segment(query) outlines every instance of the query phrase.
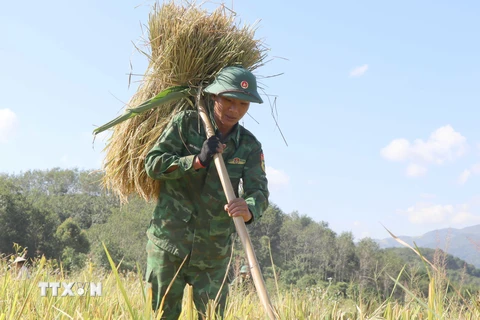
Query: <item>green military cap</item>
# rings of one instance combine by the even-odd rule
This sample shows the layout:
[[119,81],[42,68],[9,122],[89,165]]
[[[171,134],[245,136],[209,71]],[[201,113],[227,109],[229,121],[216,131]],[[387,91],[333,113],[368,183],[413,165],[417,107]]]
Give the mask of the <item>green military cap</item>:
[[257,82],[255,76],[248,70],[240,66],[230,66],[222,69],[211,84],[204,89],[205,92],[217,95],[224,96],[246,101],[257,103],[264,103],[257,91]]

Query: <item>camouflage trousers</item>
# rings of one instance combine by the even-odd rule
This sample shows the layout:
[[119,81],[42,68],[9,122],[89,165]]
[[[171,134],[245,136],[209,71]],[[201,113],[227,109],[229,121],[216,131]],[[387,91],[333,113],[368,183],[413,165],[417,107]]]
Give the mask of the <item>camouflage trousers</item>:
[[163,307],[163,315],[162,319],[178,319],[181,313],[183,292],[186,284],[192,285],[193,289],[193,299],[198,312],[204,316],[209,299],[214,301],[220,289],[221,291],[220,297],[218,303],[217,312],[222,318],[228,289],[228,283],[223,284],[227,266],[225,265],[214,268],[201,269],[195,266],[189,265],[189,260],[186,261],[179,272],[167,294],[166,292],[168,287],[174,278],[184,259],[176,256],[160,248],[149,240],[146,247],[147,253],[147,265],[146,280],[148,283],[147,289],[152,297],[152,309],[155,311],[159,309],[162,300],[165,295]]

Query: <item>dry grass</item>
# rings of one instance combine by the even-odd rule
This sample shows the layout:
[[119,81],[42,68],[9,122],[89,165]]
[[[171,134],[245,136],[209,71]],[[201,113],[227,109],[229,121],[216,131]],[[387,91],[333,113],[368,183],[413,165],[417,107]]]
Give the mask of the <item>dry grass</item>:
[[[15,274],[5,259],[0,259],[0,320],[13,319],[160,319],[159,314],[152,313],[141,274],[133,273],[122,273],[115,270],[106,272],[89,263],[85,269],[72,275],[53,272],[56,267],[53,262],[43,259],[36,260],[30,268],[31,278],[17,281]],[[412,320],[417,319],[480,319],[479,296],[473,296],[466,300],[454,296],[447,296],[444,288],[440,288],[436,285],[442,281],[432,275],[428,297],[417,296],[402,286],[407,294],[404,303],[388,299],[384,302],[368,301],[355,301],[348,298],[340,298],[331,287],[320,289],[300,290],[293,288],[279,292],[273,297],[272,302],[278,312],[279,320],[304,319],[329,319],[333,320],[362,319]],[[266,315],[255,293],[238,290],[231,293],[227,300],[224,319],[266,319]],[[45,297],[40,296],[39,282],[89,282],[102,283],[102,296],[92,297],[88,295],[60,297],[63,290],[59,288],[59,296],[55,297],[49,294]],[[183,311],[180,319],[198,319],[192,300],[191,290],[187,286],[184,298]],[[210,315],[209,320],[219,319],[214,315]]]
[[[135,107],[171,86],[186,85],[197,87],[209,82],[220,69],[226,66],[238,63],[251,70],[258,68],[265,61],[267,49],[260,40],[254,38],[256,26],[238,26],[235,13],[221,6],[212,12],[208,12],[197,5],[184,1],[182,5],[178,5],[173,2],[154,6],[150,14],[148,24],[148,39],[145,44],[146,50],[140,49],[150,61],[138,90],[126,107]],[[104,185],[116,193],[122,202],[126,202],[132,193],[137,193],[146,200],[156,199],[159,192],[159,185],[146,176],[144,168],[145,156],[158,138],[172,115],[179,110],[192,108],[192,104],[185,98],[179,102],[166,104],[137,116],[116,126],[105,150],[106,154],[104,164],[105,175]]]

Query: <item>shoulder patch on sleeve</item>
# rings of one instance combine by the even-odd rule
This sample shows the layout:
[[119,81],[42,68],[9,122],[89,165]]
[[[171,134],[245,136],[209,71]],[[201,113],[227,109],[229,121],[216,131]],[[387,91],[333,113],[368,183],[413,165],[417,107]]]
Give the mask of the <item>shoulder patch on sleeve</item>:
[[263,152],[260,154],[261,162],[261,166],[263,171],[266,172],[265,165],[264,155]]

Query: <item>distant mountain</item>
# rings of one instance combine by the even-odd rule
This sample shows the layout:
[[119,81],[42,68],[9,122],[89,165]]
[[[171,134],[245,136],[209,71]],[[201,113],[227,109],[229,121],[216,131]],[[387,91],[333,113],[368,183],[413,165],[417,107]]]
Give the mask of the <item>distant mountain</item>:
[[[421,236],[412,237],[406,236],[397,236],[407,243],[413,246],[414,241],[418,247],[423,247],[435,249],[438,248],[475,266],[475,267],[480,268],[480,224],[462,229],[448,228],[431,231]],[[386,238],[379,240],[375,240],[381,248],[402,247],[404,246],[392,238]]]
[[[459,258],[448,254],[444,255],[438,256],[444,264],[449,280],[453,283],[459,284],[459,282],[463,285],[467,285],[476,290],[480,289],[480,269],[475,268],[474,266]],[[387,252],[390,251],[399,257],[407,264],[417,270],[424,270],[424,264],[414,252],[406,247],[401,248],[388,248],[382,249]],[[436,255],[437,249],[421,248],[422,253],[427,260],[434,261]]]

